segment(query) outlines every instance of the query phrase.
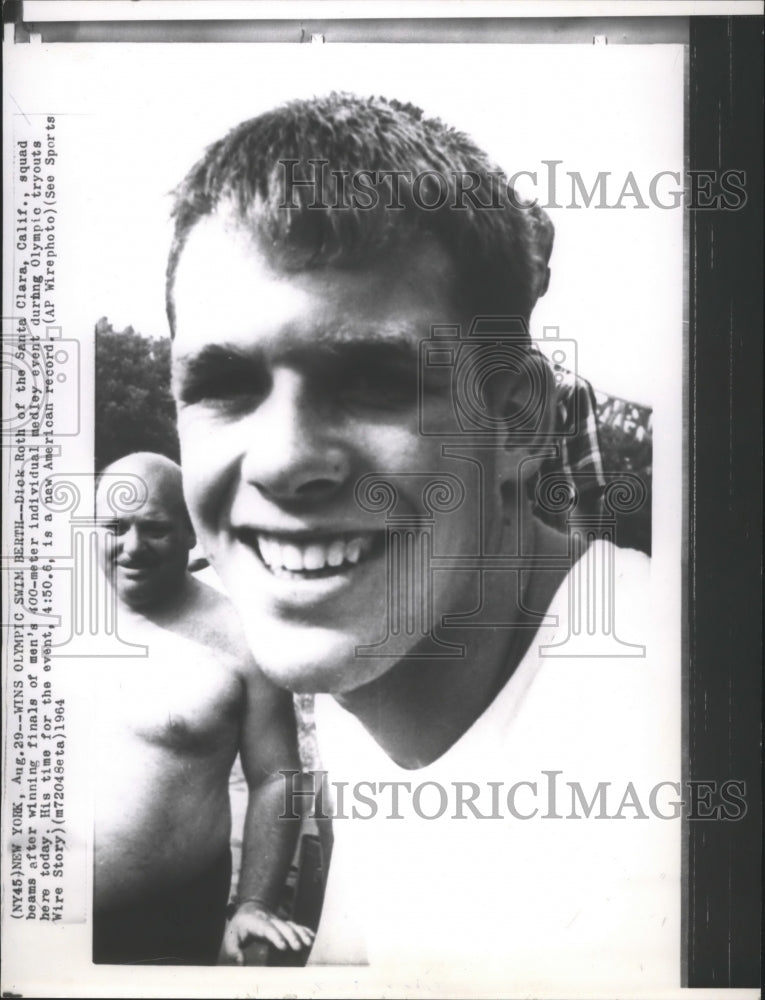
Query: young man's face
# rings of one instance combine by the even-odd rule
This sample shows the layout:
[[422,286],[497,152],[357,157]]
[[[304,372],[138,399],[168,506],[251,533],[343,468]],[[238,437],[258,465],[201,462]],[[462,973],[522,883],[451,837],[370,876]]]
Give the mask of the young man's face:
[[[177,403],[186,499],[198,537],[241,614],[256,661],[273,680],[295,690],[349,691],[381,675],[393,665],[392,659],[355,656],[356,646],[378,643],[385,637],[388,618],[385,510],[370,514],[357,503],[354,487],[367,474],[395,477],[398,493],[396,515],[420,514],[424,477],[462,473],[467,466],[442,455],[442,439],[420,433],[417,384],[419,346],[433,323],[467,322],[455,313],[453,268],[443,250],[426,241],[371,268],[286,273],[273,270],[257,247],[235,224],[214,216],[196,225],[182,254],[175,283],[176,335],[173,350],[173,382]],[[479,498],[474,479],[469,479],[463,504],[436,524],[438,548],[449,555],[478,553]],[[434,621],[444,612],[469,611],[475,607],[475,581],[468,572],[435,574]],[[450,425],[451,393],[435,389],[428,402],[430,423]],[[502,530],[499,503],[485,511],[484,538]],[[481,452],[483,465],[492,465],[491,452]],[[488,468],[487,482],[498,479]]]

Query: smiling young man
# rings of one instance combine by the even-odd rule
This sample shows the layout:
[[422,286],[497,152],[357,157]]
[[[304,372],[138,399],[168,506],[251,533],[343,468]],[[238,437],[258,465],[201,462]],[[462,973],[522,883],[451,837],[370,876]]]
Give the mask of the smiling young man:
[[[314,962],[451,963],[524,969],[532,984],[549,981],[551,948],[560,957],[562,974],[610,985],[617,974],[646,982],[679,980],[675,844],[666,824],[524,822],[524,816],[562,818],[550,803],[484,808],[423,806],[422,787],[484,792],[516,782],[534,793],[568,766],[579,785],[662,776],[667,746],[640,734],[661,730],[665,677],[648,659],[621,660],[594,637],[588,657],[545,659],[545,651],[566,639],[576,568],[566,538],[534,521],[527,488],[550,444],[552,371],[531,347],[527,324],[535,298],[546,285],[547,248],[537,242],[540,212],[519,202],[505,178],[467,137],[399,102],[334,95],[290,104],[243,124],[209,149],[178,189],[167,288],[185,492],[195,529],[240,613],[253,655],[270,679],[294,691],[316,692],[317,735],[335,790],[367,788],[367,813],[335,803],[335,845]],[[644,559],[596,540],[580,562],[611,568],[622,629],[646,629],[638,607],[646,588]],[[461,369],[471,329],[477,316],[487,318],[492,334]],[[591,960],[594,929],[600,934],[599,965]]]
[[[229,774],[239,751],[249,793],[239,885],[239,926],[226,935],[225,959],[242,961],[238,942],[247,936],[265,938],[282,950],[306,948],[313,937],[309,930],[276,917],[274,908],[294,851],[298,824],[278,820],[283,798],[279,770],[297,759],[291,698],[257,670],[229,601],[187,572],[188,553],[195,541],[182,493],[180,468],[162,455],[137,453],[118,460],[102,472],[96,499],[97,516],[112,529],[104,547],[104,571],[116,594],[118,628],[123,641],[146,647],[146,658],[108,659],[98,674],[99,753],[96,759],[96,797],[93,961],[111,964],[215,964],[220,950],[231,880]],[[136,503],[119,503],[132,491]]]

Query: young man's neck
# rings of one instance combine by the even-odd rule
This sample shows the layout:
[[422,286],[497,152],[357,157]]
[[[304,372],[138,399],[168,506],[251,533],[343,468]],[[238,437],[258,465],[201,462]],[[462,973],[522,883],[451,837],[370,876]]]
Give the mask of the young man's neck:
[[[465,656],[440,659],[403,659],[375,681],[336,697],[339,703],[357,717],[386,753],[400,766],[411,769],[427,766],[445,753],[470,727],[489,706],[519,665],[536,636],[538,616],[546,612],[567,571],[546,569],[523,572],[520,587],[517,574],[509,572],[507,589],[491,594],[490,601],[497,613],[496,621],[501,621],[509,608],[518,609],[519,628],[449,629],[448,640],[465,646]],[[565,540],[551,529],[539,527],[536,551],[541,557],[565,551]]]

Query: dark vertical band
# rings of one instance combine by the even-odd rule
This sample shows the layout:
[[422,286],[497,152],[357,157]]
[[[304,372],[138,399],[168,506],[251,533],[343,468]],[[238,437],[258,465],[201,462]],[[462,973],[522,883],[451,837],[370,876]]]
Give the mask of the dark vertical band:
[[[762,363],[762,192],[762,17],[692,17],[690,31],[689,150],[691,170],[717,171],[710,187],[729,207],[704,208],[708,196],[697,197],[690,212],[689,402],[689,658],[687,724],[690,781],[717,782],[710,801],[719,806],[715,820],[700,817],[710,810],[698,798],[685,827],[688,854],[687,985],[698,987],[756,987],[760,980],[761,795],[760,790],[761,635],[760,622]],[[743,818],[722,818],[725,810],[723,782],[745,781],[747,812]],[[745,171],[746,204],[725,195],[725,171]]]

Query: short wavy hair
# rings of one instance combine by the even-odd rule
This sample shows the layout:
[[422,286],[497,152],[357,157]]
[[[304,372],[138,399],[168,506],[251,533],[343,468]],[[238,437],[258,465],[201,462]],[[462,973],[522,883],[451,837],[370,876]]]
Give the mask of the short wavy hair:
[[[360,268],[426,233],[435,236],[457,267],[459,303],[475,314],[528,316],[540,291],[540,274],[548,264],[538,242],[540,210],[519,200],[504,174],[469,137],[436,119],[427,119],[418,107],[379,97],[362,98],[348,93],[333,93],[326,97],[292,101],[239,125],[208,148],[174,192],[174,232],[166,274],[166,304],[171,333],[175,334],[174,283],[178,264],[190,232],[199,220],[220,210],[232,211],[275,265],[287,271],[303,271],[328,267]],[[348,179],[366,174],[366,187],[376,192],[376,205],[358,205],[345,195],[338,201],[339,171]],[[391,172],[398,172],[398,198],[392,197],[390,183]],[[482,195],[464,196],[467,176]]]

